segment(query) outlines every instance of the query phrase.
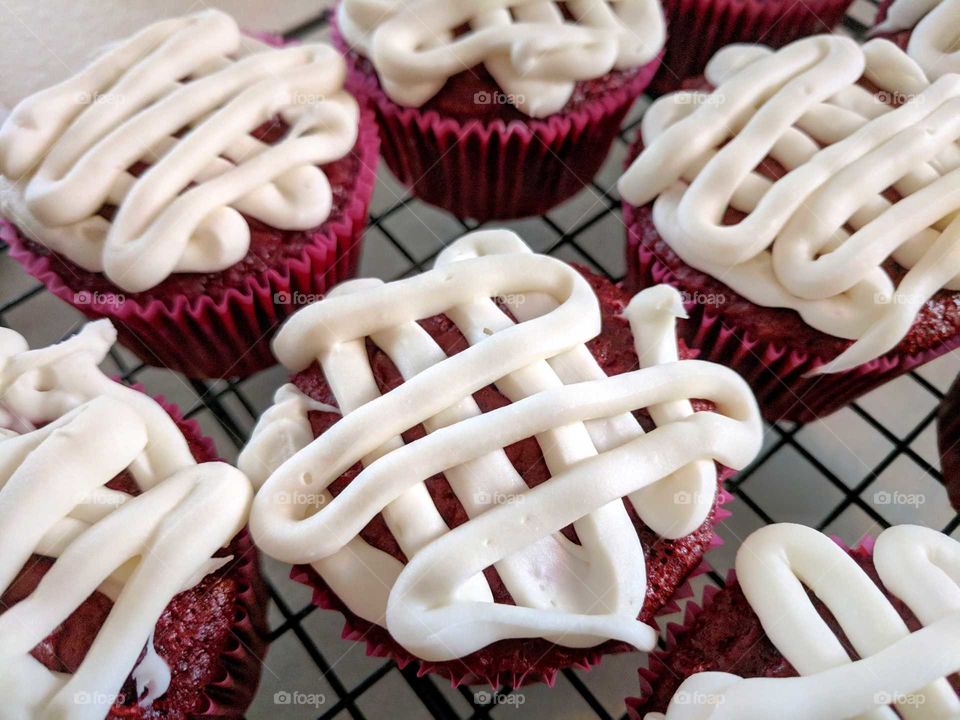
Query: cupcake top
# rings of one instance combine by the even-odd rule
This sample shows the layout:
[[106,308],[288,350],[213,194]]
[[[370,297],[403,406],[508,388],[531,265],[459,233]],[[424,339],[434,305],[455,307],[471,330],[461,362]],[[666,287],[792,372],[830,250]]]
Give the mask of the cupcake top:
[[[175,422],[154,399],[109,379],[97,368],[115,339],[114,329],[106,320],[87,325],[79,334],[55,346],[30,351],[21,335],[0,328],[0,548],[0,594],[7,591],[34,554],[57,559],[33,592],[0,615],[0,692],[5,708],[17,717],[57,716],[91,720],[105,717],[132,671],[143,707],[166,692],[171,671],[153,647],[153,628],[169,601],[230,559],[211,557],[243,528],[252,495],[250,484],[238,470],[219,462],[197,464]],[[72,675],[50,671],[30,653],[96,590],[110,598],[114,605],[82,663]],[[139,492],[128,492],[111,481],[124,474]]]
[[895,0],[887,7],[885,20],[872,29],[872,34],[889,34],[905,31],[911,32],[906,52],[923,68],[929,78],[938,78],[947,73],[960,73],[960,51],[957,47],[957,39],[960,34],[960,0]]
[[[762,433],[756,405],[743,379],[726,368],[696,360],[678,361],[673,321],[683,311],[678,292],[663,286],[643,292],[626,308],[643,368],[608,378],[583,343],[600,333],[600,307],[590,284],[574,269],[557,259],[535,254],[512,232],[497,230],[470,233],[446,248],[431,272],[388,284],[375,280],[350,281],[290,319],[273,342],[276,356],[295,372],[319,363],[340,407],[319,407],[291,385],[278,392],[277,404],[261,418],[239,464],[261,486],[254,503],[250,529],[262,550],[288,563],[310,563],[356,615],[386,627],[394,639],[419,659],[451,661],[502,639],[543,638],[570,647],[590,647],[612,638],[650,649],[657,632],[636,620],[645,599],[644,552],[621,498],[628,497],[642,520],[665,537],[678,538],[701,526],[713,506],[717,487],[715,461],[739,469],[758,452]],[[529,436],[537,438],[552,477],[532,489],[527,487],[503,449]],[[469,519],[451,532],[437,511],[423,481],[442,472]],[[448,316],[471,346],[448,357],[416,321],[439,314]],[[406,565],[359,537],[360,530],[381,511],[408,561]],[[368,341],[383,349],[406,381],[383,395],[379,393],[365,348]],[[472,394],[493,383],[512,403],[482,414]],[[314,440],[307,414],[313,409],[342,413],[342,418]],[[495,603],[483,571],[493,565],[517,605]],[[327,486],[359,461],[364,468],[334,499]],[[647,407],[657,427],[646,435],[630,412]],[[404,445],[400,434],[422,425],[427,435]],[[713,402],[716,411],[693,412],[691,397]],[[572,525],[580,542],[575,544],[559,531]]]
[[[330,46],[315,44],[276,49],[241,34],[234,20],[218,10],[159,22],[110,48],[74,77],[21,101],[0,129],[0,200],[4,214],[30,236],[88,271],[103,272],[117,287],[133,293],[152,288],[174,272],[219,272],[245,257],[251,234],[244,214],[283,230],[307,229],[323,223],[331,210],[331,187],[319,166],[347,155],[357,139],[358,104],[342,89],[346,64]],[[255,134],[277,125],[287,128],[281,139],[270,145]]]
[[530,117],[541,118],[560,111],[571,97],[576,82],[598,78],[614,70],[634,69],[653,60],[664,45],[665,27],[660,4],[655,0],[576,0],[560,3],[549,0],[412,0],[342,0],[338,10],[338,28],[351,47],[371,59],[386,94],[400,105],[418,107],[435,95],[451,77],[483,63],[511,103]]
[[[924,627],[912,633],[892,602],[850,555],[829,538],[805,526],[784,524],[768,526],[749,536],[737,554],[737,580],[770,640],[802,677],[742,679],[729,673],[703,672],[684,680],[665,714],[648,713],[645,720],[766,720],[773,717],[808,718],[954,718],[960,716],[960,699],[947,678],[960,670],[960,543],[932,529],[906,525],[888,529],[877,538],[872,561],[886,592],[903,602]],[[826,606],[861,659],[851,660],[841,641],[813,605],[807,587]]]
[[618,183],[624,199],[637,206],[653,201],[653,219],[658,232],[685,263],[720,280],[755,304],[796,310],[808,325],[829,335],[857,341],[818,372],[835,372],[852,368],[889,352],[907,334],[920,308],[941,289],[960,290],[960,196],[956,192],[960,162],[955,123],[960,107],[960,76],[946,75],[931,84],[915,61],[887,40],[875,40],[861,46],[844,37],[823,35],[800,40],[776,52],[760,46],[732,45],[716,53],[705,72],[714,92],[678,92],[658,100],[645,115],[641,131],[645,148]]

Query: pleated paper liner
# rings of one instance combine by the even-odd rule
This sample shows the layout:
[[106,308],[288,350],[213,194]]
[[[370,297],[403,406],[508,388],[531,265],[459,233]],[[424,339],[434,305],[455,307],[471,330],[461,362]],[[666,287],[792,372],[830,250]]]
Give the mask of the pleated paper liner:
[[943,479],[950,501],[954,508],[960,511],[960,376],[949,390],[938,410],[938,446],[940,454]]

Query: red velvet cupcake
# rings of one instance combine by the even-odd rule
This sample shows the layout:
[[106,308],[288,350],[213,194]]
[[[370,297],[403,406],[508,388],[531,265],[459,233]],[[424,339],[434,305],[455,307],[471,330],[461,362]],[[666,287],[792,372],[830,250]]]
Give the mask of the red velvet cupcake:
[[[934,170],[938,153],[950,154],[952,142],[937,134],[943,116],[927,116],[939,107],[937,93],[907,56],[886,41],[874,41],[863,47],[837,36],[816,36],[776,51],[734,46],[717,53],[704,80],[689,85],[708,91],[686,90],[661,99],[650,108],[633,152],[635,158],[620,183],[627,227],[628,289],[667,282],[682,292],[691,318],[680,327],[681,336],[706,359],[733,367],[750,382],[767,420],[809,421],[832,412],[887,381],[960,345],[960,284],[954,276],[960,265],[960,247],[946,221],[957,205],[932,218],[949,200],[951,174]],[[925,123],[933,127],[926,146],[918,131]],[[872,81],[862,78],[864,61]],[[880,138],[898,138],[884,145]]]
[[960,378],[958,378],[947,393],[938,410],[938,445],[940,454],[943,479],[952,505],[960,512]]
[[461,217],[482,221],[542,214],[582,189],[598,171],[629,107],[648,85],[659,63],[665,32],[659,3],[648,0],[609,5],[603,0],[574,4],[533,4],[508,0],[492,4],[422,0],[385,11],[383,4],[364,0],[341,0],[333,39],[346,55],[350,70],[348,88],[371,99],[381,129],[384,159],[394,175],[418,197]]
[[658,720],[681,718],[778,718],[787,706],[795,718],[855,717],[890,705],[910,717],[954,717],[960,709],[955,672],[960,668],[960,615],[956,614],[960,587],[947,577],[960,565],[960,543],[926,527],[903,525],[885,531],[873,542],[849,551],[810,528],[786,524],[769,526],[748,537],[738,555],[736,575],[732,572],[724,589],[707,592],[703,609],[690,603],[683,626],[672,626],[667,650],[651,656],[647,668],[639,671],[643,697],[627,700],[631,717]]
[[217,10],[155,24],[106,51],[74,77],[20,102],[0,129],[0,195],[5,221],[0,220],[0,237],[10,245],[10,254],[58,296],[91,318],[107,317],[116,322],[122,343],[148,364],[167,367],[193,377],[245,376],[273,364],[268,341],[282,320],[355,272],[374,181],[379,143],[373,114],[343,90],[347,67],[334,49],[320,44],[275,48],[240,33],[233,19]]
[[757,43],[772,47],[781,47],[799,38],[832,31],[842,20],[853,0],[817,0],[798,2],[787,0],[664,0],[663,8],[667,23],[668,34],[662,66],[654,77],[650,88],[653,93],[660,94],[677,89],[685,79],[701,75],[711,57],[724,46],[735,43]]
[[955,0],[884,0],[878,7],[875,27],[871,31],[871,35],[890,40],[906,51],[920,66],[931,80],[938,78],[948,73],[960,73],[960,55],[956,52],[955,41],[960,32],[960,3]]
[[56,712],[72,718],[156,718],[241,717],[255,695],[266,647],[265,588],[259,574],[257,553],[244,526],[251,490],[245,476],[217,460],[214,444],[172,406],[108,379],[97,368],[116,336],[112,327],[104,321],[86,326],[77,336],[52,347],[31,351],[17,333],[0,329],[0,459],[5,469],[0,476],[0,537],[5,553],[0,563],[0,650],[4,670],[0,684],[5,709],[27,718]]
[[531,252],[513,233],[499,230],[467,234],[443,252],[433,272],[387,285],[372,280],[349,283],[290,320],[273,343],[279,359],[296,373],[259,422],[239,464],[260,487],[251,518],[251,529],[261,550],[295,566],[292,576],[314,588],[314,602],[345,615],[344,637],[366,642],[368,652],[462,683],[516,686],[539,681],[552,683],[559,668],[595,665],[607,653],[654,646],[657,632],[649,625],[689,590],[685,584],[715,540],[713,525],[723,516],[721,480],[756,455],[762,435],[756,408],[744,383],[731,371],[697,361],[675,340],[674,313],[682,310],[675,292],[664,286],[633,299],[604,278]]

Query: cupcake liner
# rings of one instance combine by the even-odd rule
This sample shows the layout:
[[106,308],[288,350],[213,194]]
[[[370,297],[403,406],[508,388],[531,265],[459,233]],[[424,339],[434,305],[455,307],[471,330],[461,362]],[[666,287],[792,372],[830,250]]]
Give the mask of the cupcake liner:
[[663,64],[650,86],[651,92],[658,94],[677,89],[682,81],[690,77],[700,75],[713,54],[723,46],[733,43],[758,43],[775,47],[779,47],[799,38],[817,33],[830,32],[842,19],[852,0],[812,0],[801,2],[789,2],[785,0],[664,0],[663,7],[667,22],[668,36]]
[[[266,614],[268,598],[267,590],[259,569],[259,556],[248,531],[245,527],[230,543],[229,552],[234,558],[220,573],[236,582],[237,590],[234,622],[226,645],[220,656],[222,668],[219,676],[205,686],[200,700],[190,715],[195,718],[218,717],[241,717],[254,698],[259,684],[263,660],[266,654],[268,629]],[[213,441],[203,433],[195,420],[184,420],[178,407],[168,402],[161,396],[153,397],[175,421],[187,440],[197,460],[203,462],[220,460]],[[135,389],[145,392],[141,386],[133,385]]]
[[636,70],[632,78],[621,87],[591,101],[576,111],[559,113],[544,119],[505,123],[499,119],[486,123],[474,119],[463,123],[435,112],[396,105],[383,91],[376,76],[361,69],[334,26],[333,43],[347,55],[349,69],[347,85],[354,93],[370,98],[380,126],[383,158],[393,174],[419,198],[461,217],[481,221],[541,215],[581,190],[595,175],[606,158],[626,112],[649,83],[660,64],[660,57]]
[[[756,397],[764,418],[770,422],[785,420],[803,423],[831,414],[879,386],[960,346],[960,334],[945,340],[937,347],[914,353],[892,352],[848,371],[807,377],[808,373],[831,359],[758,339],[717,313],[696,302],[685,303],[689,318],[678,323],[678,334],[687,345],[700,351],[700,358],[733,368],[748,382]],[[635,225],[638,210],[625,203],[624,219],[628,229],[628,286],[637,290],[664,282],[687,292],[689,297],[696,297],[698,288],[686,285],[640,241]]]
[[73,287],[70,269],[56,255],[35,253],[31,242],[11,223],[0,218],[0,239],[9,244],[9,253],[31,275],[41,281],[49,291],[91,319],[110,318],[117,328],[119,341],[146,364],[164,367],[194,378],[245,377],[276,363],[268,344],[279,325],[299,308],[296,298],[313,299],[354,274],[359,260],[360,244],[374,187],[378,150],[377,127],[371,110],[362,108],[358,140],[352,152],[360,158],[360,171],[341,217],[309,233],[311,239],[299,258],[287,261],[286,265],[246,277],[244,287],[228,289],[219,300],[206,295],[193,296],[179,295],[169,298],[126,298],[117,303],[113,297],[100,298],[83,287]]
[[[632,720],[644,720],[646,706],[651,702],[655,689],[663,678],[673,674],[669,666],[670,657],[678,645],[693,629],[701,615],[712,605],[714,598],[726,588],[734,585],[737,581],[736,570],[730,569],[725,576],[723,588],[713,585],[706,586],[700,601],[691,601],[685,606],[683,621],[679,623],[669,623],[666,628],[664,647],[648,654],[646,666],[638,668],[640,696],[626,698],[627,715]],[[874,543],[874,539],[868,535],[853,549],[848,548],[838,537],[832,537],[835,543],[847,552],[860,559],[872,556]],[[687,678],[678,678],[682,681]]]
[[[591,648],[565,648],[561,646],[551,646],[553,663],[544,655],[523,672],[499,667],[495,660],[500,651],[495,648],[516,648],[516,641],[502,641],[460,659],[446,662],[430,662],[421,660],[412,655],[391,637],[385,628],[355,615],[310,565],[297,565],[292,568],[290,578],[313,589],[313,604],[323,609],[337,611],[344,617],[343,639],[366,643],[366,655],[392,659],[401,669],[412,663],[417,663],[417,677],[432,674],[448,679],[452,686],[483,684],[496,689],[502,687],[515,689],[541,682],[552,687],[560,670],[567,668],[587,670],[600,663],[605,655],[633,650],[632,646],[618,641],[608,641]],[[668,601],[654,610],[648,622],[659,631],[658,618],[680,611],[678,601],[693,597],[692,580],[710,569],[705,560],[690,571]],[[712,515],[706,521],[711,527],[732,514],[723,506],[732,500],[732,496],[720,486]],[[718,474],[718,485],[733,476],[733,471],[723,467]],[[708,549],[721,545],[722,539],[714,531]],[[559,655],[565,662],[555,662]]]
[[960,376],[949,390],[938,410],[938,447],[940,455],[943,480],[947,490],[950,501],[954,508],[960,511]]

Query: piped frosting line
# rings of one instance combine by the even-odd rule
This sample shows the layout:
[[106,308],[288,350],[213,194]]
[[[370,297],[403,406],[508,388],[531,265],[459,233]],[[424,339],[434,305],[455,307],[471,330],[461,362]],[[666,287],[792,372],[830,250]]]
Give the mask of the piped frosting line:
[[[653,518],[675,538],[700,526],[716,494],[715,461],[740,468],[758,451],[761,433],[756,405],[741,378],[707,362],[677,361],[673,319],[680,303],[675,291],[663,288],[641,295],[628,310],[639,337],[651,342],[653,367],[608,379],[583,344],[599,332],[599,305],[584,277],[562,262],[533,254],[512,232],[486,231],[467,235],[445,250],[430,273],[386,285],[371,280],[348,283],[290,319],[274,341],[276,355],[293,370],[318,360],[344,416],[316,440],[308,440],[310,402],[287,386],[268,420],[260,421],[239,463],[262,486],[254,502],[250,529],[263,550],[291,563],[310,562],[354,611],[387,627],[396,640],[422,659],[445,660],[463,656],[501,638],[542,637],[573,647],[589,647],[612,637],[650,648],[656,633],[635,621],[645,597],[642,549],[621,498],[629,495],[642,519]],[[531,491],[502,451],[525,437],[536,437],[552,478]],[[442,522],[422,482],[442,471],[471,520],[452,531]],[[448,357],[415,321],[442,313],[452,319],[471,347]],[[380,512],[410,563],[403,565],[359,540],[360,529]],[[367,336],[391,358],[406,382],[381,396],[370,370],[364,342]],[[640,492],[658,481],[688,489],[691,475],[699,495],[686,503]],[[481,572],[495,566],[517,605],[494,604]],[[493,383],[512,403],[481,414],[471,394]],[[655,406],[664,426],[645,435],[630,412]],[[326,491],[330,483],[360,459],[364,469],[335,499]],[[367,569],[351,589],[345,579],[359,552]],[[689,396],[716,402],[717,413],[693,413]],[[405,446],[399,434],[422,423],[428,434]],[[582,544],[575,548],[558,531],[572,523]],[[388,588],[373,601],[365,586],[376,581]],[[370,573],[370,560],[386,575]],[[313,502],[290,502],[299,493]],[[499,298],[512,316],[490,298]]]

